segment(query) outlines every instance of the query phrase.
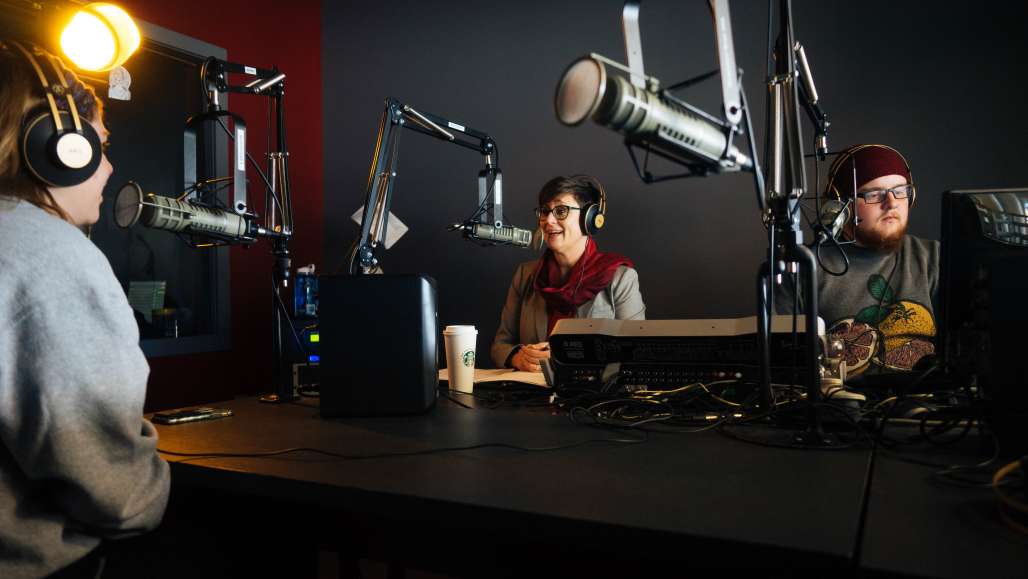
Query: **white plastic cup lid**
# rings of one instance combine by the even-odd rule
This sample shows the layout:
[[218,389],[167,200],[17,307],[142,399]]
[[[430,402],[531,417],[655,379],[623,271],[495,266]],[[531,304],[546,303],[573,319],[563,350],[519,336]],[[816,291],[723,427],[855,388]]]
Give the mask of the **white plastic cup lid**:
[[451,326],[446,326],[443,333],[446,334],[468,334],[472,333],[477,334],[477,329],[472,325],[449,325]]

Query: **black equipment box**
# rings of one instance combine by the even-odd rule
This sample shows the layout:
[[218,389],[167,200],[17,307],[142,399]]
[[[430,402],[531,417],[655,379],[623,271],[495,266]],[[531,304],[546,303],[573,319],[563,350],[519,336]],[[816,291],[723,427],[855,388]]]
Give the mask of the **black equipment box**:
[[435,280],[425,276],[403,275],[335,275],[320,277],[320,403],[322,417],[342,417],[408,415],[424,413],[435,405],[438,386],[437,351],[438,322]]

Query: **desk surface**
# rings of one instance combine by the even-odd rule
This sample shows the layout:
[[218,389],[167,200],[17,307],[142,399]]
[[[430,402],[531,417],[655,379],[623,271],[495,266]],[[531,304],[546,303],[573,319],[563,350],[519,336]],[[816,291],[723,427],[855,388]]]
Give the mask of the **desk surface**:
[[1028,578],[1028,536],[1020,534],[1005,526],[998,514],[998,503],[992,488],[965,488],[933,482],[932,474],[939,468],[911,463],[902,459],[910,458],[942,465],[959,464],[975,464],[992,452],[991,448],[980,448],[983,440],[974,438],[955,448],[925,446],[893,453],[880,451],[876,453],[865,527],[865,537],[859,564],[865,569],[941,578],[993,577]]
[[[489,532],[513,535],[533,533],[544,541],[589,540],[600,546],[606,538],[623,549],[644,551],[647,545],[677,545],[673,558],[734,555],[730,565],[771,565],[777,556],[791,565],[846,565],[856,549],[870,459],[869,450],[803,451],[759,447],[709,432],[692,434],[654,433],[642,444],[595,442],[569,449],[540,452],[495,448],[357,460],[334,459],[303,451],[270,458],[188,458],[172,456],[174,484],[233,490],[286,500],[315,508],[379,515],[406,525],[446,523],[450,531]],[[545,410],[465,409],[443,399],[430,413],[416,417],[322,420],[314,406],[261,404],[249,398],[217,405],[233,409],[235,417],[206,422],[159,427],[161,450],[196,453],[216,452],[257,453],[292,447],[309,447],[351,455],[368,455],[495,443],[532,447],[562,446],[585,441],[633,436],[571,423],[567,417]]]

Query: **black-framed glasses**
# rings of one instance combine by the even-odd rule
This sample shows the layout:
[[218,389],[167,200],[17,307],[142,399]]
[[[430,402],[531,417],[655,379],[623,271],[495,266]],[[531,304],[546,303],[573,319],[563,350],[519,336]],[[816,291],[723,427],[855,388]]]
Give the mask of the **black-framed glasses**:
[[885,189],[877,189],[857,193],[856,196],[862,199],[868,204],[876,204],[881,203],[890,192],[892,193],[894,198],[898,200],[902,199],[906,199],[910,197],[913,191],[913,184],[905,184],[896,187]]
[[557,205],[551,208],[545,207],[539,207],[535,208],[535,213],[538,219],[542,220],[547,218],[551,212],[556,218],[561,221],[565,220],[572,210],[581,210],[581,207],[576,207],[564,205]]

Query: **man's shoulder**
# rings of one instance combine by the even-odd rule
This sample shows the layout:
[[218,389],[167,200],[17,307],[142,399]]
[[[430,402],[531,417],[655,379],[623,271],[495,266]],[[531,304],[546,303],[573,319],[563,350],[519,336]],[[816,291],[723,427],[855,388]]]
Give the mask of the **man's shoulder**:
[[927,239],[908,234],[905,237],[904,243],[910,247],[918,250],[937,251],[940,246],[940,241],[932,239]]
[[906,235],[903,244],[903,251],[908,258],[912,258],[933,265],[937,264],[939,259],[941,244],[938,240],[926,239],[911,235]]

